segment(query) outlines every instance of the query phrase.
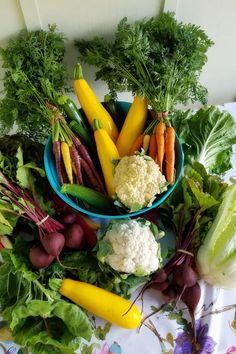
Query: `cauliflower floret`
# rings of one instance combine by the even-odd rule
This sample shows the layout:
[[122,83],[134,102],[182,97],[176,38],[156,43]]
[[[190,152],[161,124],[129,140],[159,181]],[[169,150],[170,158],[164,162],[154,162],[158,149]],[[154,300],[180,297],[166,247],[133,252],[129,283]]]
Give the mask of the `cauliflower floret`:
[[114,253],[105,257],[105,263],[109,264],[115,271],[139,275],[147,275],[157,270],[161,265],[160,244],[156,242],[154,235],[147,224],[143,224],[135,220],[123,220],[114,222],[111,228],[106,233],[103,239],[111,245]]
[[149,204],[155,196],[167,189],[165,176],[160,171],[159,167],[152,158],[146,156],[136,155],[128,157],[126,156],[122,158],[116,167],[113,182],[116,194],[119,200],[127,207],[132,210],[137,210]]

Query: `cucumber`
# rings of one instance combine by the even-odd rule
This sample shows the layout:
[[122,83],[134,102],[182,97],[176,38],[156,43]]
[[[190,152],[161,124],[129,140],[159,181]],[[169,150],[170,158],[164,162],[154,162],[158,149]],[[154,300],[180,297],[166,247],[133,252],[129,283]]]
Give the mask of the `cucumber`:
[[95,144],[93,138],[94,137],[90,134],[86,124],[87,124],[85,117],[81,114],[73,100],[68,97],[69,96],[64,95],[59,97],[57,101],[60,107],[62,107],[67,116],[71,121],[69,125],[72,130],[76,133],[81,141],[90,151],[94,153],[95,151]]
[[61,188],[61,193],[71,195],[88,204],[93,207],[98,211],[102,213],[106,213],[111,214],[112,211],[116,211],[113,203],[109,198],[102,194],[90,188],[81,185],[75,184],[64,184]]

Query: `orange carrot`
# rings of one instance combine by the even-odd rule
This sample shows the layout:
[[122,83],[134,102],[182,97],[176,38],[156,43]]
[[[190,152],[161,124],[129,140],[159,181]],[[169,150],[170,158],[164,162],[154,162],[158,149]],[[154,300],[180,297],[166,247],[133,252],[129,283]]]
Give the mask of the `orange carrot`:
[[174,183],[174,179],[175,167],[174,169],[175,161],[175,131],[173,127],[168,127],[166,128],[165,145],[165,152],[166,172],[166,178],[169,183],[172,184]]
[[129,156],[133,155],[136,151],[138,151],[142,148],[143,144],[144,134],[142,134],[138,136],[131,147],[129,154]]
[[150,138],[149,149],[149,153],[147,154],[155,160],[156,155],[157,151],[156,136],[155,134],[152,134]]
[[157,124],[156,130],[156,134],[157,152],[157,162],[160,168],[160,171],[162,171],[162,167],[164,158],[165,150],[165,136],[164,138],[165,130],[165,123],[161,121]]

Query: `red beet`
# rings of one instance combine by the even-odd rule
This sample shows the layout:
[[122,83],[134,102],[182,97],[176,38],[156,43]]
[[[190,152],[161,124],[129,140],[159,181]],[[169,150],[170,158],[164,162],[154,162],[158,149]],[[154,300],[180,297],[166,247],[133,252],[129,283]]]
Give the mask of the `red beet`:
[[152,284],[151,282],[150,288],[160,291],[162,291],[168,288],[169,284],[168,282],[153,282]]
[[160,269],[162,270],[159,270],[156,272],[152,278],[152,281],[157,283],[161,283],[166,281],[167,277],[167,275],[164,269]]
[[74,223],[76,219],[76,214],[72,212],[66,212],[62,214],[60,218],[60,222],[64,224],[65,225],[69,225]]
[[177,266],[176,266],[173,271],[173,281],[180,287],[191,287],[195,285],[197,281],[197,275],[190,265],[186,264],[182,264]]
[[195,311],[200,299],[201,293],[201,289],[198,283],[195,283],[195,285],[191,287],[187,287],[183,293],[181,299],[186,305],[191,313],[194,314]]
[[87,223],[78,213],[76,216],[76,223],[80,225],[81,226],[83,230],[85,235],[86,243],[92,248],[96,245],[97,241],[96,233],[94,231]]
[[43,247],[48,254],[58,258],[65,244],[65,239],[64,235],[58,232],[53,232],[44,236],[42,240],[41,241]]
[[39,246],[34,246],[30,249],[29,258],[32,265],[35,269],[39,269],[48,267],[51,264],[55,257],[46,253],[42,245],[37,245]]
[[162,291],[162,293],[167,299],[169,301],[175,300],[177,298],[177,294],[176,292],[170,284],[166,289]]
[[79,224],[71,224],[65,231],[65,246],[72,249],[77,249],[79,250],[83,248],[85,243],[85,234],[82,228]]

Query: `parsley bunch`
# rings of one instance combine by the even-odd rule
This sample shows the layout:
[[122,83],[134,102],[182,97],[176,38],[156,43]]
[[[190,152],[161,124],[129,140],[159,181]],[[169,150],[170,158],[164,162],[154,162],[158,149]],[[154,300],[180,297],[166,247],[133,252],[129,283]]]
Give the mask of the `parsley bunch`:
[[75,44],[79,51],[79,60],[98,67],[95,78],[106,81],[113,97],[117,92],[128,91],[147,98],[150,105],[157,112],[171,111],[177,103],[186,104],[189,100],[193,102],[199,101],[205,104],[207,91],[198,81],[202,68],[207,60],[206,51],[213,43],[200,27],[190,24],[178,23],[172,13],[163,13],[159,16],[129,24],[126,18],[122,19],[118,25],[113,42],[103,38],[97,37],[91,40],[77,40]]
[[56,26],[50,26],[47,31],[42,30],[32,31],[23,30],[18,33],[17,36],[10,40],[6,48],[0,48],[0,55],[3,61],[3,66],[6,70],[4,78],[4,97],[0,102],[0,130],[2,135],[8,133],[16,123],[19,131],[28,136],[33,140],[44,142],[50,131],[50,127],[49,110],[45,108],[45,99],[53,101],[56,92],[63,93],[69,90],[68,83],[68,76],[66,68],[63,62],[65,50],[64,43],[64,35],[56,31]]

